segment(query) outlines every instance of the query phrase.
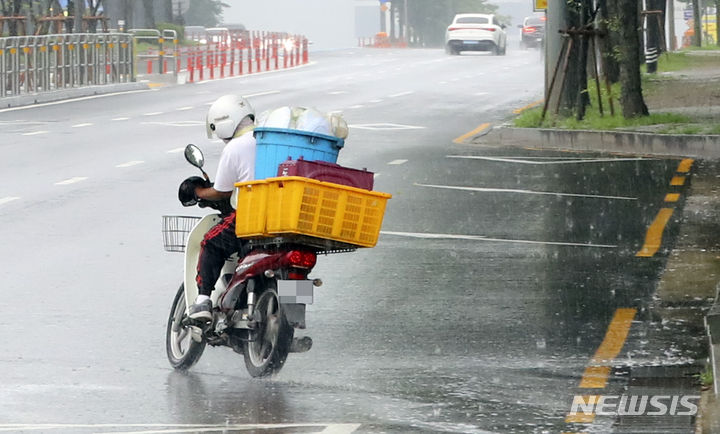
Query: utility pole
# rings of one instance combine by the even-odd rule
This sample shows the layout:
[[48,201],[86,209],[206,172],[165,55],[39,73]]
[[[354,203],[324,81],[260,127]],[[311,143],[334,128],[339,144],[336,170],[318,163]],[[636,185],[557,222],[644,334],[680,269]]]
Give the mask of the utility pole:
[[677,45],[675,29],[675,19],[674,8],[675,10],[674,0],[667,0],[667,14],[668,30],[669,44],[668,48],[670,51],[674,51],[677,49]]
[[555,73],[557,62],[562,50],[564,36],[559,32],[562,30],[567,30],[566,13],[566,1],[562,0],[547,0],[546,18],[545,45],[545,97],[547,101],[550,86],[550,82]]
[[83,33],[83,18],[85,10],[85,0],[75,0],[74,4],[75,8],[74,15],[74,25],[75,33]]

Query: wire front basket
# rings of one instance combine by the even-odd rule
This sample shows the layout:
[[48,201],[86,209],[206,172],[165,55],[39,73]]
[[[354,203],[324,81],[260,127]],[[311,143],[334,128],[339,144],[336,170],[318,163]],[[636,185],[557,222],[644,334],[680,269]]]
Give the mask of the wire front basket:
[[164,249],[169,252],[184,252],[188,235],[201,218],[202,217],[186,216],[162,216],[162,232]]

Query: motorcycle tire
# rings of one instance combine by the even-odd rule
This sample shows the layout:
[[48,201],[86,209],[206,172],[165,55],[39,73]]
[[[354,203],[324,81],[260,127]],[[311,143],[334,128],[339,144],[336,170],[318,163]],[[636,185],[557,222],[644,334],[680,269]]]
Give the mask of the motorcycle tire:
[[293,338],[294,330],[287,320],[280,305],[275,287],[269,286],[258,297],[255,307],[255,313],[260,315],[257,328],[251,334],[252,341],[245,342],[243,349],[245,364],[248,372],[253,378],[265,377],[279,372],[287,358]]
[[167,356],[171,366],[175,369],[184,371],[193,366],[200,358],[206,345],[205,341],[197,342],[192,338],[190,327],[180,325],[186,314],[186,306],[184,284],[181,285],[173,302],[168,321],[166,332],[166,348]]

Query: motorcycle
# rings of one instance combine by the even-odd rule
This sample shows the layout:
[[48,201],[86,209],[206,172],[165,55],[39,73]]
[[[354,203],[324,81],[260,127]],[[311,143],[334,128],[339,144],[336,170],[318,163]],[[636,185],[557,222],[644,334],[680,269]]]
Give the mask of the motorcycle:
[[[196,204],[202,208],[208,207],[222,212],[201,217],[163,216],[164,247],[169,251],[185,251],[184,281],[173,300],[166,331],[166,352],[171,366],[178,370],[188,370],[199,360],[206,346],[226,346],[243,355],[247,370],[252,377],[265,377],[281,370],[290,352],[307,352],[312,346],[312,339],[307,336],[295,338],[295,329],[306,329],[306,305],[313,303],[314,289],[322,285],[322,280],[307,278],[316,263],[318,253],[325,253],[321,246],[306,244],[296,238],[277,237],[269,239],[249,240],[240,252],[227,260],[211,296],[213,306],[211,322],[200,324],[188,317],[188,301],[194,301],[199,291],[195,279],[201,243],[205,234],[222,219],[221,215],[228,212],[228,202],[214,202],[197,199]],[[189,144],[184,151],[186,160],[201,171],[207,185],[211,185],[209,178],[203,169],[204,159],[201,149]]]

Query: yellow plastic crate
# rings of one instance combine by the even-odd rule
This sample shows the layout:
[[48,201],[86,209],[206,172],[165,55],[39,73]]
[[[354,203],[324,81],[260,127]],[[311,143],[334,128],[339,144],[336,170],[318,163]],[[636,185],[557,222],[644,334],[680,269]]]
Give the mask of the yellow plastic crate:
[[253,181],[235,184],[237,197],[236,230],[236,236],[244,238],[254,238],[267,236],[265,229],[267,202],[268,183],[264,180]]
[[[264,236],[275,236],[285,234],[297,234],[342,242],[362,247],[373,247],[377,242],[384,215],[387,199],[392,198],[390,194],[365,190],[301,177],[281,177],[238,184],[238,220],[236,226],[236,232],[239,237],[256,237],[257,229],[264,223]],[[240,216],[241,212],[248,211],[255,207],[253,218]],[[256,208],[264,202],[264,213]],[[256,187],[264,182],[266,186],[259,189]],[[253,186],[248,190],[248,184]]]

